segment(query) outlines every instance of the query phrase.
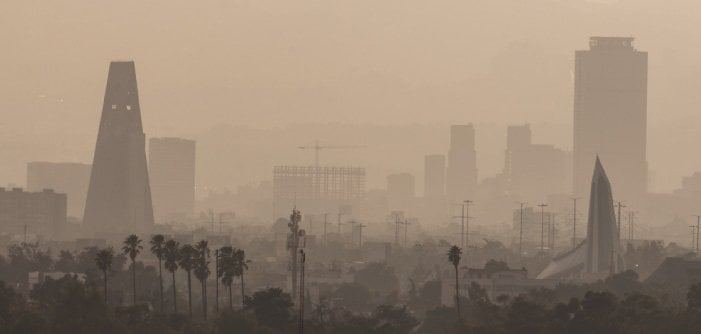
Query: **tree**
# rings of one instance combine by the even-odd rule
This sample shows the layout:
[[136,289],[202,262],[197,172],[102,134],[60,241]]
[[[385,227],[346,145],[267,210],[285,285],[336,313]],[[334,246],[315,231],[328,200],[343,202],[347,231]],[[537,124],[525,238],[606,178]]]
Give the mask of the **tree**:
[[448,254],[448,258],[449,262],[451,262],[454,267],[455,271],[455,281],[456,303],[456,308],[459,320],[460,318],[460,304],[459,285],[458,268],[461,258],[462,251],[460,247],[453,245],[449,250]]
[[206,280],[210,274],[209,263],[210,250],[208,246],[208,242],[206,240],[202,240],[197,243],[195,247],[196,251],[195,268],[194,267],[195,277],[201,282],[202,298],[202,302],[203,314],[205,321],[207,318],[207,299]]
[[234,255],[235,249],[230,246],[226,246],[219,249],[218,254],[219,258],[218,262],[219,266],[218,266],[216,275],[228,289],[229,297],[229,303],[230,309],[233,309],[232,294],[232,288],[231,288],[235,274],[235,270]]
[[369,264],[354,273],[354,282],[358,283],[363,285],[373,292],[381,292],[384,294],[388,294],[399,289],[398,288],[399,282],[394,270],[395,269],[383,262],[374,262]]
[[290,309],[293,305],[290,295],[277,288],[270,288],[266,290],[255,292],[251,297],[245,296],[245,309],[252,310],[259,324],[275,329],[282,329],[290,322],[292,314]]
[[151,248],[150,249],[152,253],[156,256],[158,260],[159,270],[159,282],[160,292],[161,308],[161,312],[165,311],[164,310],[163,282],[162,275],[162,261],[164,254],[164,250],[165,238],[162,234],[153,235],[150,241]]
[[133,234],[125,238],[124,245],[122,248],[124,254],[129,256],[131,260],[132,264],[133,282],[133,304],[136,305],[136,272],[135,259],[144,247],[141,245],[142,241],[137,235]]
[[104,293],[105,303],[107,303],[108,297],[107,291],[108,283],[108,271],[112,266],[114,258],[114,253],[112,248],[107,248],[98,251],[94,260],[99,270],[103,272],[104,288]]
[[337,305],[347,308],[352,311],[357,312],[361,312],[370,311],[368,304],[370,302],[372,295],[370,291],[363,285],[358,283],[342,283],[331,295]]
[[244,286],[244,275],[246,270],[248,270],[248,263],[250,263],[250,260],[246,260],[245,253],[244,249],[234,249],[233,256],[233,266],[234,276],[239,276],[241,281],[241,296],[242,308],[243,306],[245,297]]
[[59,253],[58,260],[54,263],[54,267],[57,271],[64,272],[72,272],[76,271],[76,265],[77,265],[75,257],[70,251],[66,250],[61,250]]
[[406,306],[400,306],[382,305],[377,308],[373,314],[373,317],[376,323],[375,328],[377,332],[390,334],[395,333],[399,334],[402,333],[411,333],[414,328],[420,323],[409,311]]
[[189,313],[192,317],[191,288],[191,273],[195,265],[195,260],[197,251],[192,245],[186,244],[180,248],[180,254],[178,263],[181,268],[187,272],[188,298],[188,303]]
[[180,259],[180,249],[179,244],[177,241],[170,239],[165,243],[163,251],[163,255],[165,259],[165,266],[167,270],[171,273],[172,277],[173,301],[174,313],[177,313],[177,296],[175,278],[175,273],[178,268],[178,263]]

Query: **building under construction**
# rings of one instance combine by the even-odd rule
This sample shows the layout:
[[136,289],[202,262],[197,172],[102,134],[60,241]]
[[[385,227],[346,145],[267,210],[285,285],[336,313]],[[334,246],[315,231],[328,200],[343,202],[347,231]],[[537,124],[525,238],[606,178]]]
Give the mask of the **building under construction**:
[[283,217],[294,205],[306,213],[321,214],[326,213],[335,214],[341,205],[351,205],[364,196],[366,172],[364,168],[356,167],[310,166],[293,166],[286,165],[273,167],[273,188],[275,217]]

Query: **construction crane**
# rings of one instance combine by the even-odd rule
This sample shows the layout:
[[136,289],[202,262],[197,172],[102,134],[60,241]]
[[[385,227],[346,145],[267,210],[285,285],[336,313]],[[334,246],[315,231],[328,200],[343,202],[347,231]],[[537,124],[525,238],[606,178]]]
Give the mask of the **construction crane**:
[[315,167],[319,167],[319,154],[322,149],[346,149],[361,148],[365,148],[366,146],[347,145],[337,146],[322,146],[320,145],[318,140],[316,140],[313,146],[300,146],[297,148],[305,150],[307,149],[311,149],[315,150]]

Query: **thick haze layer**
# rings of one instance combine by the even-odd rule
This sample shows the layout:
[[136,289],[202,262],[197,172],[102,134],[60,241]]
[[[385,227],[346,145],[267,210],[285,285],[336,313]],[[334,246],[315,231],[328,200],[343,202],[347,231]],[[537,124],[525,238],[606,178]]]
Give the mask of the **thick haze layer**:
[[[330,154],[327,161],[369,166],[371,185],[380,185],[387,171],[414,171],[419,181],[424,154],[446,152],[448,124],[476,122],[480,177],[492,175],[502,166],[505,124],[534,122],[535,140],[571,148],[573,50],[587,48],[588,36],[605,35],[635,36],[637,48],[649,52],[649,161],[656,180],[651,189],[670,190],[678,185],[680,177],[701,169],[701,158],[692,150],[701,138],[695,124],[700,124],[701,86],[701,4],[691,0],[674,1],[630,0],[614,2],[535,0],[452,0],[242,1],[140,1],[98,2],[90,0],[52,1],[7,0],[0,4],[0,170],[0,180],[23,184],[25,163],[29,160],[91,161],[109,61],[124,58],[136,61],[144,127],[147,136],[186,136],[199,140],[198,184],[231,186],[269,178],[271,163],[312,162],[312,153],[294,149],[316,138],[335,144],[365,144],[369,149]],[[419,145],[402,147],[406,138]],[[224,135],[227,147],[213,139]],[[344,128],[343,137],[329,130]]]

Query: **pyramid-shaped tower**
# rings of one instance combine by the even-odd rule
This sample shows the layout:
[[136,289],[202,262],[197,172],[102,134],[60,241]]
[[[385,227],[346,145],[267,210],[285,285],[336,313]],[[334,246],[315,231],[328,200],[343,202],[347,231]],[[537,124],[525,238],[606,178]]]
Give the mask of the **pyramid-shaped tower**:
[[153,224],[153,213],[145,151],[145,136],[142,125],[134,62],[114,62],[110,64],[104,100],[84,215],[84,224],[97,231],[113,231],[117,232],[142,230]]
[[587,273],[617,272],[619,267],[620,248],[612,194],[610,182],[598,157],[597,156],[591,185],[590,200],[587,230],[587,240],[585,268]]

